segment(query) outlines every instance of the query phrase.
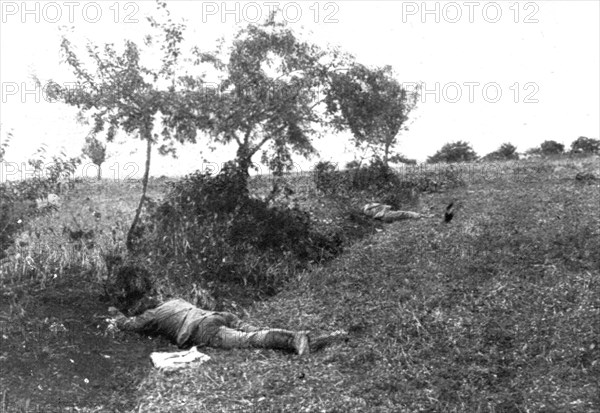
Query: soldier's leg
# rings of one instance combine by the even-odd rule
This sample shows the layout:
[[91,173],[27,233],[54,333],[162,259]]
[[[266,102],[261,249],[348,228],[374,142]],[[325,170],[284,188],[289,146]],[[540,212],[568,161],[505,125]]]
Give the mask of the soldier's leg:
[[409,211],[386,211],[384,215],[380,220],[387,222],[392,222],[400,220],[411,219],[419,219],[425,216],[415,212]]
[[307,332],[296,332],[280,329],[266,329],[250,332],[246,332],[227,327],[220,327],[217,333],[209,342],[210,346],[228,349],[235,348],[247,348],[251,347],[258,348],[267,348],[294,351],[299,355],[303,355],[309,352],[309,344]]
[[261,330],[261,329],[243,321],[235,315],[229,312],[219,312],[218,314],[224,319],[227,327],[245,332],[253,332]]

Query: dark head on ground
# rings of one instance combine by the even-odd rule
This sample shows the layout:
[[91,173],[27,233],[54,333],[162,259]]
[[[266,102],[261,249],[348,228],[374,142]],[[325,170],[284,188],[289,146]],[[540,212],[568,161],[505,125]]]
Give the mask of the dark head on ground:
[[148,270],[140,266],[129,264],[119,265],[109,276],[106,286],[106,291],[111,302],[122,311],[127,313],[143,299],[153,296],[155,291],[151,276]]

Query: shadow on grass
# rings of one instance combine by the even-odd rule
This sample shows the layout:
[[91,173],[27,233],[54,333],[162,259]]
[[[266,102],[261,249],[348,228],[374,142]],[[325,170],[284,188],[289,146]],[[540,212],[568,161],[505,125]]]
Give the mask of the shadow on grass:
[[14,296],[3,291],[0,303],[0,314],[12,314],[12,316],[0,318],[0,365],[1,411],[59,411],[85,407],[102,407],[102,411],[123,411],[134,407],[137,386],[151,368],[148,353],[169,344],[164,340],[107,332],[106,305],[98,301],[99,293],[83,292],[81,287],[63,284],[49,287],[43,291],[29,292],[27,298],[19,301]]

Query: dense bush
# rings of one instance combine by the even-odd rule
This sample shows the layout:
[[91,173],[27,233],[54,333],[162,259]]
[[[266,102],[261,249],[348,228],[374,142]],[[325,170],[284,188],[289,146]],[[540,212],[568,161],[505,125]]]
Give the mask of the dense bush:
[[321,162],[315,166],[315,182],[317,189],[328,194],[340,194],[344,193],[349,194],[356,191],[370,191],[374,193],[394,186],[399,183],[399,178],[391,168],[379,161],[374,161],[366,166],[356,167],[346,170],[340,171],[336,169],[336,165],[328,162]]
[[548,140],[543,142],[540,146],[540,148],[542,155],[546,156],[551,155],[558,155],[564,153],[564,145],[553,140]]
[[[47,197],[51,193],[57,191],[62,180],[71,178],[77,166],[80,162],[80,158],[67,158],[64,153],[53,157],[49,163],[45,164],[46,150],[44,145],[37,150],[34,157],[28,160],[28,164],[33,168],[33,173],[31,178],[13,181],[0,182],[0,260],[5,254],[5,250],[13,244],[13,239],[28,216],[47,211],[48,209],[40,210],[36,208],[35,200]],[[4,161],[4,156],[8,145],[4,143],[1,148],[0,155],[0,161]]]
[[391,205],[395,208],[414,201],[418,194],[422,192],[438,192],[445,189],[466,185],[459,169],[450,167],[426,171],[416,168],[409,168],[399,173],[375,158],[370,164],[341,171],[336,170],[334,165],[327,163],[319,163],[315,168],[315,181],[317,189],[329,195],[338,195],[347,197],[373,199]]
[[0,259],[4,258],[6,254],[4,250],[13,244],[13,238],[18,231],[21,225],[20,218],[20,209],[17,209],[9,189],[6,185],[0,185]]
[[432,156],[428,157],[427,162],[431,164],[438,163],[447,163],[470,162],[476,160],[478,156],[469,143],[462,141],[455,142],[449,143],[446,144]]
[[318,189],[325,192],[329,192],[333,188],[335,188],[338,184],[339,178],[342,174],[339,173],[337,164],[327,161],[323,161],[316,164],[314,168],[314,174],[315,184]]
[[581,136],[571,143],[571,153],[576,153],[589,154],[600,153],[600,140]]
[[135,245],[137,253],[144,253],[163,268],[171,266],[169,282],[178,282],[178,277],[193,276],[202,282],[236,283],[256,287],[265,292],[274,292],[294,270],[312,262],[319,262],[337,255],[341,250],[341,235],[320,230],[314,226],[308,213],[299,209],[280,206],[270,206],[267,201],[250,197],[247,188],[247,175],[228,165],[215,177],[199,172],[190,175],[178,182],[172,184],[166,200],[160,204],[150,203],[136,236]]
[[23,226],[24,221],[29,217],[44,211],[36,209],[35,199],[47,196],[49,192],[48,187],[48,180],[35,178],[16,182],[0,183],[0,259],[5,257],[5,250],[13,244],[14,238]]
[[518,160],[519,156],[516,147],[510,143],[503,143],[497,150],[486,155],[482,160],[489,161],[497,161],[514,160]]

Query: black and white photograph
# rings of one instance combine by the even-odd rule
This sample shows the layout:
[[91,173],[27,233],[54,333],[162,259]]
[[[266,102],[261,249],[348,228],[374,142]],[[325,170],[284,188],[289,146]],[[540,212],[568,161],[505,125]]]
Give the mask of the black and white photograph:
[[594,413],[600,410],[600,2],[594,0],[374,1],[0,0],[0,413],[337,412]]

